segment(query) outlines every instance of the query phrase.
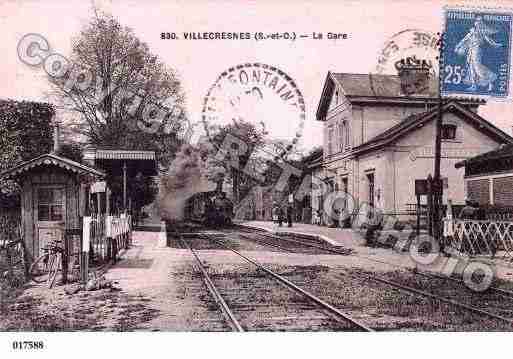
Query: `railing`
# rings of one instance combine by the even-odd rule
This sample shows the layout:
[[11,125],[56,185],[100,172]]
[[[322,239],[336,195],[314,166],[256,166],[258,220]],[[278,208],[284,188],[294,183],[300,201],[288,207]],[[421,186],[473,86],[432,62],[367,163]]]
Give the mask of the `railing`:
[[420,206],[419,206],[415,203],[407,203],[406,206],[406,212],[411,215],[415,215],[417,214],[417,210],[421,210],[420,211],[421,216],[426,216],[428,211],[428,206],[425,204],[420,204]]
[[85,219],[84,223],[90,223],[83,228],[85,232],[89,231],[89,241],[90,245],[89,250],[90,254],[90,258],[97,262],[102,262],[107,260],[116,259],[120,249],[124,248],[128,248],[131,242],[131,233],[132,231],[131,216],[122,214],[118,216],[92,215],[89,219]]
[[480,255],[508,258],[513,259],[513,221],[475,220],[466,219],[460,220],[450,220],[444,219],[444,226],[446,229],[444,237],[444,243],[446,247],[471,256]]
[[95,260],[101,260],[105,259],[107,254],[106,250],[107,248],[106,244],[105,221],[105,216],[98,214],[92,214],[90,222],[90,256]]
[[115,259],[119,250],[123,248],[128,249],[131,243],[132,225],[132,221],[131,216],[122,215],[119,217],[111,217],[113,216],[107,218],[107,234],[108,238],[112,238],[112,254],[114,259]]

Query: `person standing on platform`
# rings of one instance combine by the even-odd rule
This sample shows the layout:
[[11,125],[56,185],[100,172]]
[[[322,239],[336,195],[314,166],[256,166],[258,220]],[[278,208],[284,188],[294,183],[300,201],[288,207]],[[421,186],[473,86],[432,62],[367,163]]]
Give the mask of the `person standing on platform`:
[[278,219],[278,223],[280,227],[282,226],[283,222],[283,208],[282,210],[281,206],[278,206],[277,211]]
[[273,203],[272,212],[272,219],[275,224],[279,223],[278,222],[278,207],[276,203]]
[[286,212],[287,217],[288,227],[292,227],[293,209],[292,205],[290,203],[287,207],[287,214]]

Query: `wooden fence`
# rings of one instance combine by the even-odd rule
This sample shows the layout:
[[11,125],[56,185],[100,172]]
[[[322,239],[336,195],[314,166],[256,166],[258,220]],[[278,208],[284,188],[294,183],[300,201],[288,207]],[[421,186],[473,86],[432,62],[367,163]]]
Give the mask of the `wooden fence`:
[[21,229],[20,210],[14,210],[12,211],[5,211],[0,214],[0,280],[7,280],[11,286],[19,286],[24,282],[26,273],[24,253],[23,233]]
[[124,248],[128,248],[131,242],[132,227],[131,216],[126,216],[122,214],[118,216],[93,215],[84,219],[84,231],[84,238],[89,238],[89,258],[96,263],[104,262],[108,260],[115,260],[120,250]]
[[500,220],[474,220],[470,219],[456,220],[449,220],[445,219],[444,224],[445,228],[450,228],[449,235],[444,236],[444,243],[446,247],[471,256],[480,255],[513,259],[513,222]]

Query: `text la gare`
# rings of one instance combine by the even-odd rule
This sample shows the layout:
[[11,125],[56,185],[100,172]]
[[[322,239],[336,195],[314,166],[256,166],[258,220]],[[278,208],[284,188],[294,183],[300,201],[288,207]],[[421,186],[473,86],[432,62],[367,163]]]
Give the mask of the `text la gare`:
[[[348,34],[346,33],[335,33],[329,32],[326,34],[326,38],[329,39],[335,39],[333,40],[342,39],[346,39],[348,38]],[[320,32],[313,32],[312,34],[312,38],[320,40],[324,38],[324,33]]]

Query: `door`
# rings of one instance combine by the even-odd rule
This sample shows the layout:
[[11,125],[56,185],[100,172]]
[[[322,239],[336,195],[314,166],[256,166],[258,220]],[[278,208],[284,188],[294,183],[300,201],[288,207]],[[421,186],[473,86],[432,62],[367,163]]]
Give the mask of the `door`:
[[368,185],[368,202],[372,208],[375,204],[374,194],[375,195],[374,191],[375,187],[374,178],[374,173],[369,173],[368,175],[367,173]]
[[[39,245],[38,246],[39,255],[42,254],[41,249],[45,247],[48,243],[54,240],[59,240],[63,241],[64,236],[66,210],[65,206],[66,200],[65,192],[65,187],[52,186],[36,187],[35,204],[35,209],[36,219],[35,217],[36,231]],[[65,246],[62,241],[61,246]]]

